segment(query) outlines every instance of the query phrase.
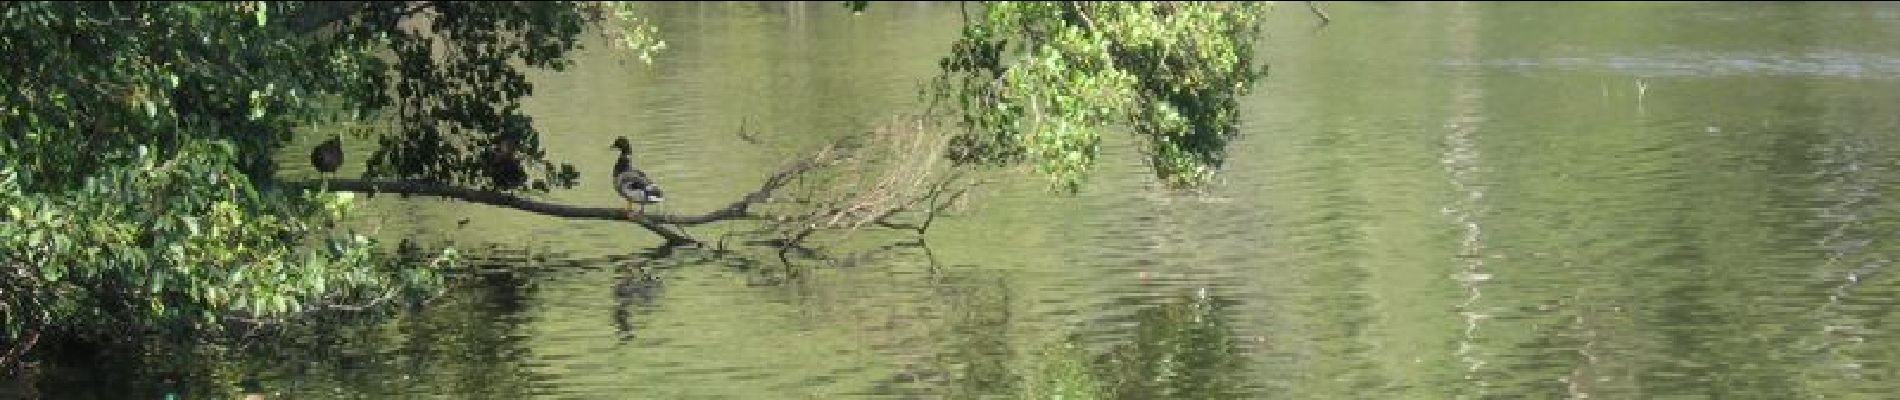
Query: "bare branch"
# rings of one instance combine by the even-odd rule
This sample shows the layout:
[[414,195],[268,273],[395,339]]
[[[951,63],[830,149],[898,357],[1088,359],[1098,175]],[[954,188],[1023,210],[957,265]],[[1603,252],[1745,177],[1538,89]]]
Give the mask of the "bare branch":
[[[897,227],[888,221],[893,215],[914,210],[927,203],[933,205],[938,196],[971,183],[963,177],[960,168],[940,164],[948,149],[948,135],[930,127],[924,115],[896,119],[871,131],[842,139],[836,148],[842,155],[831,159],[839,162],[826,164],[825,173],[815,174],[819,181],[817,187],[801,188],[797,196],[806,201],[800,212],[774,218],[774,224],[765,230],[777,232],[788,246],[798,245],[819,231],[837,230],[849,233],[867,225]],[[934,212],[935,207],[926,207],[926,212]],[[911,228],[922,234],[924,229]]]

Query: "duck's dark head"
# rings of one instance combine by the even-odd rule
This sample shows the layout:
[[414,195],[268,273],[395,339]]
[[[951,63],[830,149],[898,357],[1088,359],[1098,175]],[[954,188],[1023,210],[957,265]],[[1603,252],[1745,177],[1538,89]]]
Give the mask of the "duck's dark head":
[[610,147],[616,149],[623,154],[628,154],[632,152],[632,147],[629,141],[623,136],[616,139]]

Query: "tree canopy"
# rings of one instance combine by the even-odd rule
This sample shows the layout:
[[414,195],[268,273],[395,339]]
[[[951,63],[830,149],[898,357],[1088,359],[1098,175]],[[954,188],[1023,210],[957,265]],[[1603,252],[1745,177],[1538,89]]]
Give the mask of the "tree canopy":
[[1155,174],[1173,188],[1207,185],[1224,161],[1226,144],[1238,134],[1238,101],[1265,72],[1264,65],[1256,65],[1254,53],[1268,2],[996,2],[969,16],[950,56],[941,61],[943,71],[931,93],[955,111],[965,131],[954,139],[951,156],[960,161],[976,163],[1033,163],[1056,187],[1073,190],[1082,184],[1100,152],[1102,131],[1115,128],[1130,129],[1139,139]]
[[[543,152],[532,118],[521,111],[521,99],[534,93],[523,68],[565,69],[583,34],[602,33],[646,59],[665,46],[655,28],[637,19],[636,4],[608,2],[355,1],[351,2],[0,2],[0,51],[22,61],[0,66],[0,84],[11,89],[0,107],[0,276],[0,366],[9,363],[44,333],[99,338],[144,332],[214,330],[233,320],[272,319],[438,285],[438,267],[455,259],[450,250],[386,252],[362,236],[338,229],[354,198],[322,183],[281,180],[272,158],[299,132],[345,120],[378,118],[396,123],[392,132],[352,135],[377,144],[362,178],[386,182],[359,186],[448,188],[494,205],[520,206],[516,193],[571,189],[580,179],[575,169]],[[1059,188],[1077,188],[1096,158],[1102,130],[1125,128],[1141,138],[1157,176],[1178,188],[1205,184],[1222,163],[1225,144],[1236,135],[1236,100],[1262,75],[1252,55],[1266,4],[1163,2],[1000,2],[974,7],[930,91],[964,128],[950,141],[950,158],[963,163],[1037,165]],[[742,213],[754,193],[729,209]]]
[[[348,209],[349,197],[279,183],[271,157],[300,128],[381,114],[404,122],[368,161],[369,174],[495,188],[496,159],[538,167],[531,187],[546,190],[548,181],[573,182],[572,167],[563,175],[543,159],[528,119],[517,103],[532,90],[517,65],[559,69],[585,27],[618,6],[597,3],[349,2],[8,2],[0,6],[0,50],[29,61],[0,66],[0,83],[13,89],[0,112],[0,264],[0,320],[8,337],[27,342],[41,332],[100,337],[156,329],[191,330],[218,327],[232,318],[272,318],[355,300],[378,298],[401,288],[425,287],[435,280],[431,264],[380,256],[370,239],[332,229]],[[443,252],[427,259],[448,260],[453,253]]]

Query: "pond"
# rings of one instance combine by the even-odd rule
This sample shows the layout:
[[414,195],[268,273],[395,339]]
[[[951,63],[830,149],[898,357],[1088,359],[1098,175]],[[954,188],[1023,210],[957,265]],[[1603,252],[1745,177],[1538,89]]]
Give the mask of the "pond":
[[[659,250],[660,239],[623,223],[580,221],[433,199],[375,199],[361,215],[362,227],[382,238],[452,243],[473,259],[475,283],[421,306],[185,351],[148,354],[117,366],[55,366],[40,387],[49,398],[156,398],[187,381],[223,386],[246,380],[281,398],[875,398],[1015,396],[1053,376],[1102,382],[1129,398],[1875,398],[1900,392],[1899,281],[1890,270],[1899,253],[1900,204],[1884,201],[1900,176],[1900,6],[1886,3],[1324,3],[1336,22],[1322,28],[1299,2],[1277,7],[1265,45],[1272,75],[1244,103],[1244,130],[1218,185],[1200,194],[1162,191],[1126,137],[1112,136],[1092,181],[1076,196],[1051,195],[1033,175],[998,181],[937,222],[926,235],[869,229],[828,245],[829,260],[780,261],[768,250]],[[793,3],[657,3],[650,9],[669,47],[647,66],[594,40],[571,70],[538,72],[530,109],[551,157],[576,163],[586,178],[606,177],[614,155],[608,142],[622,134],[635,142],[638,162],[668,189],[667,212],[696,212],[720,206],[754,187],[781,163],[842,133],[865,130],[919,106],[917,91],[959,27],[955,3],[879,3],[855,17],[835,2]],[[617,200],[599,178],[547,196],[550,201],[608,206]],[[747,228],[739,223],[691,228],[701,238]],[[293,166],[307,147],[283,155]]]

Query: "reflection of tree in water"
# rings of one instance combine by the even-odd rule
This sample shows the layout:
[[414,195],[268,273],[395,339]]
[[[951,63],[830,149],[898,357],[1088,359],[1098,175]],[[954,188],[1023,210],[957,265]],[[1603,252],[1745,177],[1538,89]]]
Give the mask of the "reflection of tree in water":
[[[1129,336],[1100,353],[1087,352],[1085,344],[1101,340],[1073,333],[1060,341],[1044,343],[1043,348],[1019,349],[1018,336],[1037,334],[1015,329],[1025,323],[1015,313],[1014,287],[1007,272],[962,265],[942,266],[923,242],[893,245],[848,257],[828,257],[836,268],[890,257],[915,258],[926,265],[929,290],[917,294],[928,298],[927,307],[899,312],[910,315],[891,322],[919,326],[922,337],[885,339],[893,352],[917,351],[900,357],[900,369],[876,391],[883,393],[901,393],[926,397],[975,398],[1015,395],[1041,399],[1063,394],[1065,398],[1244,398],[1258,395],[1246,393],[1246,366],[1225,309],[1233,303],[1203,291],[1177,296],[1136,311]],[[1071,332],[1098,332],[1103,329],[1076,329]],[[1085,385],[1089,390],[1070,390]]]
[[[214,377],[221,372],[218,364],[206,362],[208,355],[184,343],[159,342],[149,340],[137,343],[96,344],[64,341],[49,341],[42,345],[43,358],[31,370],[21,372],[33,381],[10,383],[19,387],[0,392],[0,398],[98,399],[115,398],[162,398],[167,394],[189,397],[204,397],[227,392],[211,379],[187,379],[191,377]],[[165,353],[162,357],[148,356],[149,353]]]
[[147,343],[140,347],[54,366],[43,374],[39,394],[48,398],[163,398],[167,393],[183,398],[240,398],[240,383],[250,380],[271,398],[326,398],[330,397],[407,398],[423,394],[452,398],[514,398],[530,396],[536,376],[523,364],[529,357],[520,328],[529,322],[520,317],[534,291],[533,268],[521,268],[536,261],[513,255],[498,255],[490,259],[469,259],[469,275],[463,284],[424,305],[377,307],[376,311],[324,312],[284,325],[261,327],[237,337],[206,339],[208,343]]
[[954,397],[963,398],[1006,393],[1017,377],[1009,368],[1011,357],[1009,338],[1013,324],[1010,288],[1007,277],[993,271],[987,273],[966,269],[941,270],[935,277],[934,295],[945,303],[943,332],[946,341],[938,356],[938,366],[944,366],[952,379],[946,390]]
[[1112,345],[1106,352],[1092,356],[1078,350],[1086,339],[1072,334],[1065,342],[1052,344],[1035,355],[1022,388],[1028,397],[1091,397],[1136,399],[1167,398],[1217,399],[1253,397],[1259,394],[1245,392],[1246,365],[1223,309],[1231,302],[1209,296],[1203,291],[1138,311],[1135,316],[1136,325],[1129,340]]
[[[980,398],[1009,393],[1018,379],[1010,367],[1012,356],[1010,341],[1014,322],[1010,276],[1000,271],[964,265],[942,266],[923,241],[905,241],[845,255],[810,254],[817,263],[813,268],[855,269],[912,266],[921,282],[897,284],[924,290],[881,293],[875,303],[854,303],[847,301],[829,306],[837,319],[855,322],[866,347],[890,353],[896,371],[877,383],[872,392],[896,394],[903,397]],[[861,281],[803,281],[811,275],[793,274],[805,286],[865,284]]]
[[1223,310],[1230,303],[1211,296],[1204,289],[1193,295],[1181,296],[1174,301],[1137,311],[1134,339],[1114,346],[1095,363],[1116,398],[1190,398],[1205,399],[1246,397],[1241,389],[1244,383],[1244,363]]
[[256,346],[247,359],[271,376],[262,379],[268,391],[283,393],[290,398],[349,393],[371,396],[404,397],[427,393],[454,398],[519,397],[529,395],[535,375],[523,364],[529,357],[520,329],[530,322],[520,318],[535,290],[534,268],[520,268],[536,261],[500,255],[491,260],[470,260],[473,271],[481,271],[466,284],[427,305],[430,310],[406,312],[386,318],[322,323],[296,327]]

